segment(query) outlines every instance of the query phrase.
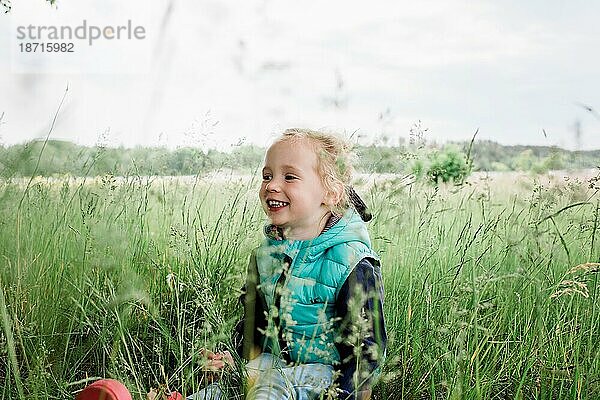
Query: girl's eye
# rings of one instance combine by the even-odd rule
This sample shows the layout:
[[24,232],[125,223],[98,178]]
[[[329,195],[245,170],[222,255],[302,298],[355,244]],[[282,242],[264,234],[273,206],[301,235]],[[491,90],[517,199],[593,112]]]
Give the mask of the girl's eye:
[[271,180],[271,176],[269,175],[263,175],[263,181],[269,181]]
[[285,179],[288,181],[292,180],[297,179],[295,176],[291,175],[285,175]]

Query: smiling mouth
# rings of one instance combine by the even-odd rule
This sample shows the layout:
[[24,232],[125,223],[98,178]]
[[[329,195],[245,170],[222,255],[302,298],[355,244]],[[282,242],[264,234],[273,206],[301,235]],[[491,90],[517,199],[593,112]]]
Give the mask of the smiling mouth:
[[267,200],[266,203],[270,210],[278,210],[288,205],[290,203],[281,201],[273,200]]

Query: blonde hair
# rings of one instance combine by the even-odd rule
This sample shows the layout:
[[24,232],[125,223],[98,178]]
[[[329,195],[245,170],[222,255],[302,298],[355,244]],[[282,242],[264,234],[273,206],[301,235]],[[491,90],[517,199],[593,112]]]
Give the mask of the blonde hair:
[[307,140],[313,147],[317,156],[317,172],[327,193],[336,194],[338,201],[332,205],[332,211],[341,214],[350,207],[350,199],[346,188],[350,184],[354,171],[352,164],[355,155],[351,152],[351,145],[340,136],[333,134],[301,128],[291,128],[285,130],[280,138],[275,142],[303,140]]

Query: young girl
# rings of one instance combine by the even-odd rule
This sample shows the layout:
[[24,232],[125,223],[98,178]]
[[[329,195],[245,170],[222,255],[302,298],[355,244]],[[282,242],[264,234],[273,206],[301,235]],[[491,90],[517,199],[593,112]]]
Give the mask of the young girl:
[[[364,222],[371,219],[363,202],[349,186],[352,171],[348,145],[336,136],[303,129],[288,129],[267,151],[262,172],[263,179],[259,194],[260,202],[271,223],[265,229],[266,241],[251,254],[245,291],[241,299],[244,306],[244,318],[235,330],[239,355],[248,360],[247,368],[249,375],[248,399],[313,399],[330,396],[346,399],[368,399],[384,357],[387,340],[382,308],[383,290],[379,258],[371,248],[369,236]],[[209,367],[218,370],[231,362],[231,354],[206,352]],[[187,399],[221,399],[221,392],[215,382]]]

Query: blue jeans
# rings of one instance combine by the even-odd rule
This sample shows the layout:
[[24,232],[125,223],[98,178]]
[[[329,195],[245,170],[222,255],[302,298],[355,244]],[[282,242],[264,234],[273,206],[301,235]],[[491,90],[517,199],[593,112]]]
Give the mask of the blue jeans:
[[[301,400],[318,399],[325,390],[332,384],[333,374],[333,366],[318,363],[308,364],[303,364],[296,366],[287,366],[283,360],[269,353],[262,353],[246,365],[248,376],[249,387],[247,399],[258,400],[282,400],[286,399]],[[213,383],[200,391],[188,397],[187,400],[225,400],[217,383]]]

